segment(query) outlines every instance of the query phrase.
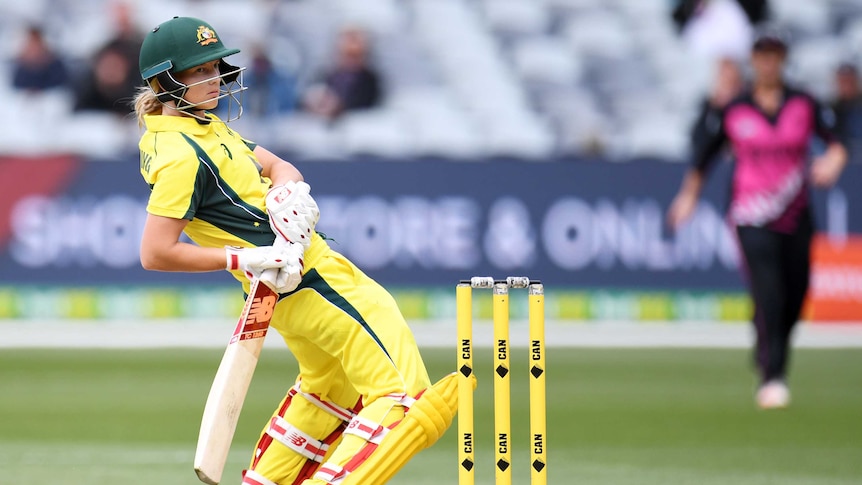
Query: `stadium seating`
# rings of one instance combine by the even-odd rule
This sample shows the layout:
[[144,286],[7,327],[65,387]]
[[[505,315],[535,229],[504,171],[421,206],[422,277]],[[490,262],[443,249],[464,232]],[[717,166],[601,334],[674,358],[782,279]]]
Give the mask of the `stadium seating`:
[[[337,158],[370,155],[388,158],[415,158],[429,155],[465,159],[505,156],[537,160],[559,155],[598,154],[618,161],[647,156],[683,161],[687,153],[687,129],[713,75],[711,61],[691,53],[677,34],[670,15],[671,2],[660,0],[351,0],[303,0],[272,2],[151,0],[131,3],[136,23],[143,31],[173,15],[192,15],[209,20],[230,43],[245,47],[262,44],[277,67],[291,72],[302,88],[312,82],[333,55],[333,41],[342,25],[357,25],[373,34],[374,61],[384,77],[386,97],[382,106],[370,112],[351,114],[329,124],[294,110],[266,120],[244,118],[239,125],[260,143],[307,158]],[[27,153],[70,150],[87,154],[109,148],[134,151],[134,129],[75,130],[74,136],[35,137],[47,115],[57,123],[85,122],[107,127],[102,117],[72,113],[68,99],[60,95],[35,96],[11,91],[9,61],[15,56],[26,24],[39,21],[50,34],[49,43],[65,57],[77,75],[92,54],[113,33],[107,0],[32,0],[25,2],[3,2],[0,11],[0,90],[18,120],[0,138],[0,153]],[[840,61],[856,61],[862,47],[862,4],[852,0],[819,1],[771,0],[772,20],[792,32],[790,76],[822,98],[832,95],[832,71]],[[237,56],[240,65],[247,61],[246,52]],[[131,118],[112,122],[135,124]]]

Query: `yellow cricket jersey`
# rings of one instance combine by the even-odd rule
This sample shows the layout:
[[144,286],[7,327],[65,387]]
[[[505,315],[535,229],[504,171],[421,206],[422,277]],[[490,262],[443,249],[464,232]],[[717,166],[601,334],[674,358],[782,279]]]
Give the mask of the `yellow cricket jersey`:
[[[265,208],[265,196],[271,185],[271,180],[261,175],[261,167],[253,152],[255,144],[243,138],[210,113],[211,123],[206,123],[190,117],[154,115],[145,116],[146,131],[139,142],[141,173],[151,189],[147,210],[150,214],[189,221],[184,231],[191,240],[203,247],[239,246],[244,247],[272,245],[274,237]],[[306,270],[326,243],[316,234],[305,254]],[[247,285],[247,279],[239,272],[235,272],[236,278]]]
[[[305,250],[303,279],[295,290],[282,295],[272,314],[271,327],[278,331],[295,357],[301,370],[300,390],[345,408],[354,408],[360,399],[364,407],[359,413],[364,422],[389,424],[404,417],[404,412],[388,395],[416,396],[431,384],[415,340],[395,301],[387,291],[327,244],[318,234],[314,234],[310,247]],[[184,232],[199,246],[220,247],[225,245],[256,246],[273,244],[274,238],[265,209],[265,195],[272,182],[261,175],[261,168],[253,153],[254,144],[245,140],[214,117],[212,123],[199,123],[195,118],[175,116],[145,116],[147,130],[140,141],[141,173],[152,189],[147,209],[150,214],[189,221]],[[285,446],[268,446],[257,449],[250,470],[277,483],[294,483],[298,474],[308,470],[306,457]],[[302,397],[296,396],[298,404],[280,405],[274,417],[282,419],[318,440],[324,440],[344,423],[313,403],[302,408]],[[341,440],[326,460],[343,467],[367,445],[365,439],[355,436]],[[237,270],[234,274],[248,293],[249,281]],[[262,437],[271,426],[268,420]]]

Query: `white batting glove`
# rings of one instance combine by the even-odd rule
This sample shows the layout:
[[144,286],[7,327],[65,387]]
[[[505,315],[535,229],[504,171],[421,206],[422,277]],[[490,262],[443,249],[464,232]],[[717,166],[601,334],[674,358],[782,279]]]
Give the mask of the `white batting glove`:
[[286,293],[295,290],[301,282],[304,269],[304,260],[303,262],[304,249],[302,245],[295,243],[286,243],[284,246],[287,264],[283,267],[279,268],[273,282],[266,281],[270,272],[264,273],[262,280],[278,293]]
[[289,255],[286,248],[275,246],[266,246],[245,248],[230,246],[226,246],[226,269],[230,271],[238,270],[242,270],[249,279],[259,278],[266,269],[281,269],[287,265],[287,259]]
[[305,250],[301,245],[293,243],[285,243],[272,246],[245,248],[226,246],[226,270],[242,270],[249,280],[258,278],[278,293],[293,291],[301,281],[304,268],[303,255]]
[[281,236],[284,240],[300,244],[305,248],[309,247],[314,229],[319,219],[319,210],[317,204],[310,194],[310,187],[307,183],[291,181],[285,184],[273,187],[266,194],[266,208],[270,221],[270,226],[276,234]]

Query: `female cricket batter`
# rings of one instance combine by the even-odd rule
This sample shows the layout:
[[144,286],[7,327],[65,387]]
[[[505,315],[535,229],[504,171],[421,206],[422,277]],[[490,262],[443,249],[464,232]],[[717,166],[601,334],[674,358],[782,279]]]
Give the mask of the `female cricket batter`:
[[[280,296],[271,321],[299,363],[299,378],[265,426],[248,470],[244,473],[243,484],[380,484],[387,480],[418,451],[434,442],[450,426],[456,407],[455,379],[448,376],[432,387],[414,338],[391,296],[313,232],[318,210],[299,171],[291,164],[238,135],[210,111],[223,99],[229,98],[228,122],[241,114],[241,105],[235,95],[242,91],[242,70],[223,61],[239,50],[226,48],[214,28],[200,19],[174,17],[148,33],[140,50],[140,71],[145,84],[134,101],[139,123],[147,129],[140,141],[141,173],[151,189],[141,247],[141,265],[150,270],[187,272],[229,270],[249,292],[249,278],[259,277],[265,269],[278,269],[275,287]],[[195,244],[179,241],[183,231]],[[230,114],[234,103],[240,107],[234,118]]]
[[[709,166],[722,146],[729,140],[735,159],[728,219],[734,224],[746,265],[750,292],[755,308],[753,320],[756,332],[755,361],[760,373],[760,385],[756,397],[757,404],[764,409],[786,407],[791,400],[786,378],[791,333],[799,317],[809,282],[810,262],[809,256],[813,225],[809,201],[809,182],[818,187],[830,187],[836,182],[846,162],[846,151],[830,131],[831,122],[816,101],[808,94],[786,86],[782,74],[788,46],[778,35],[764,34],[753,43],[751,58],[753,86],[724,108],[712,123],[712,129],[700,147],[696,147],[693,167],[686,174],[679,192],[669,209],[668,220],[671,227],[678,227],[693,214]],[[827,144],[825,152],[816,158],[808,170],[809,140],[814,135],[820,136]]]

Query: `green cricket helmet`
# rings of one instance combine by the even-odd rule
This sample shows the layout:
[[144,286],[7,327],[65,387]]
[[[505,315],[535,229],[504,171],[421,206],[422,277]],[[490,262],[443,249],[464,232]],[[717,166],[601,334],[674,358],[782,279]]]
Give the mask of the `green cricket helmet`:
[[[174,17],[155,28],[147,34],[142,44],[139,57],[139,66],[141,78],[154,90],[153,79],[157,80],[163,91],[155,93],[159,101],[163,103],[174,101],[177,109],[197,118],[206,119],[201,115],[196,115],[193,111],[200,111],[199,104],[190,103],[183,98],[191,85],[183,84],[176,79],[174,74],[211,61],[220,60],[218,77],[221,81],[220,95],[216,99],[229,98],[228,121],[232,121],[240,117],[242,113],[241,99],[235,96],[246,89],[242,82],[242,72],[246,69],[231,65],[224,61],[225,57],[238,53],[240,49],[227,49],[212,26],[200,19],[189,17]],[[231,116],[232,103],[237,103],[238,109],[235,116]],[[193,84],[195,85],[210,82],[212,78]]]

